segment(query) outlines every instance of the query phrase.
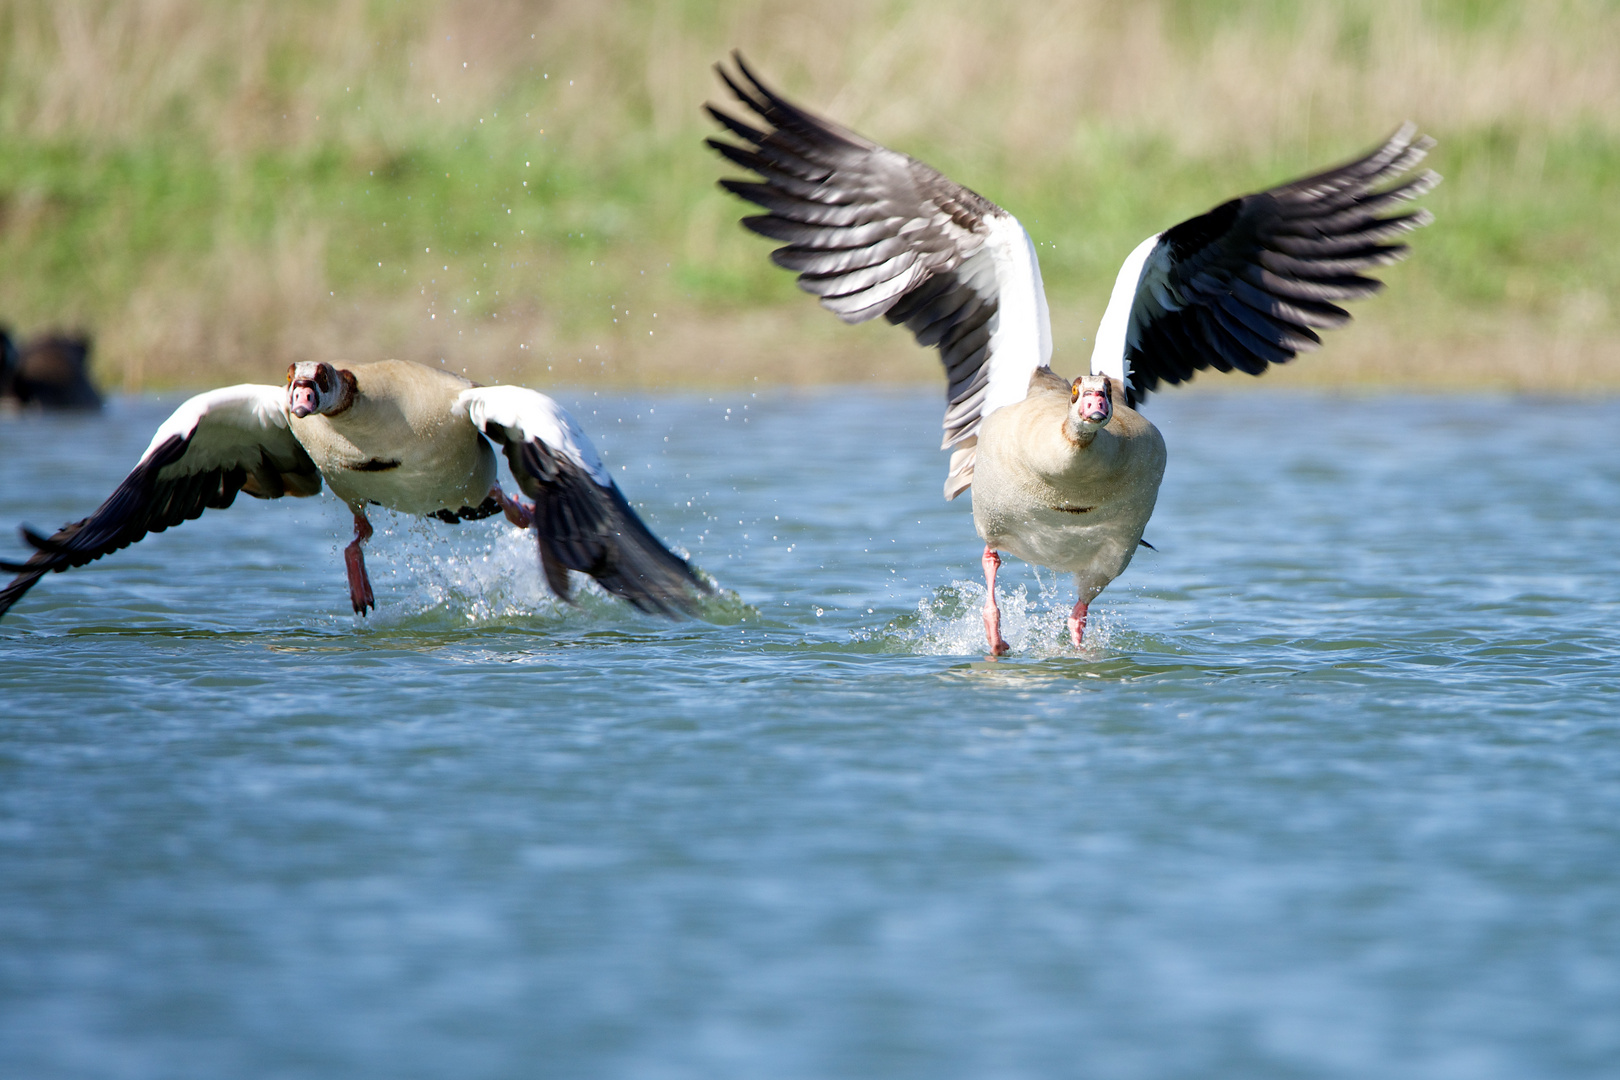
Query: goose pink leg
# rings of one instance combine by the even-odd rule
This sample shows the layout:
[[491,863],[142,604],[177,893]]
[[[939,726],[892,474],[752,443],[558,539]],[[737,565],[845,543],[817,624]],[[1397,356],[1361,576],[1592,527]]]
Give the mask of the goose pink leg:
[[983,554],[982,560],[986,581],[986,601],[982,612],[987,641],[992,654],[998,656],[1006,654],[1009,650],[1009,646],[1002,637],[1000,631],[1000,613],[996,601],[996,575],[1001,563],[998,553],[987,545]]
[[1072,643],[1076,649],[1082,648],[1084,632],[1086,627],[1088,611],[1088,604],[1084,601],[1078,601],[1074,607],[1067,621]]
[[525,503],[520,499],[508,497],[497,484],[491,490],[490,495],[498,500],[506,518],[513,524],[521,528],[529,528],[533,522],[533,506]]
[[355,613],[365,615],[368,609],[375,609],[374,596],[365,565],[361,545],[373,535],[373,530],[363,512],[356,512],[354,516],[355,524],[355,539],[344,550],[352,606]]

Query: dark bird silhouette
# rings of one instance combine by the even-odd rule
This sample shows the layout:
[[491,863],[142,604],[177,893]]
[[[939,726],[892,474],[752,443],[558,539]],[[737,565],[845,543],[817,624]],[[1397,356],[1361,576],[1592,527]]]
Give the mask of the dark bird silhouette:
[[103,400],[89,377],[89,361],[92,344],[87,336],[50,333],[22,342],[12,337],[4,328],[0,328],[0,406],[27,407],[51,410],[98,410]]

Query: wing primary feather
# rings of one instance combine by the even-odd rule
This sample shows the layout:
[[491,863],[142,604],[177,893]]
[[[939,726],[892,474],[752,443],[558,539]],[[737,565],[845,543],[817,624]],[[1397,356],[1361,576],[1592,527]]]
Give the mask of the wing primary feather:
[[1311,280],[1286,277],[1273,273],[1258,265],[1252,265],[1243,272],[1242,279],[1273,295],[1295,300],[1312,301],[1352,300],[1365,298],[1377,294],[1379,283],[1370,279],[1355,277],[1343,277]]
[[[736,81],[732,77],[722,64],[715,64],[715,70],[721,79],[737,98],[759,115],[765,116],[768,105],[755,98],[752,93],[746,90]],[[739,63],[739,67],[747,76],[747,72]]]
[[[790,142],[779,139],[771,139],[759,144],[743,147],[731,146],[731,153],[725,155],[739,163],[760,172],[761,163],[773,171],[792,177],[812,185],[812,193],[822,201],[834,201],[836,196],[843,194],[836,188],[823,187],[833,172],[829,167],[808,157]],[[717,144],[712,139],[709,143],[717,149],[730,144]]]
[[1317,237],[1307,237],[1295,235],[1281,235],[1268,238],[1269,247],[1275,252],[1304,259],[1316,264],[1331,264],[1336,261],[1383,259],[1393,254],[1397,260],[1407,251],[1405,244],[1382,244],[1366,241],[1354,234],[1324,234]]
[[762,144],[767,137],[766,133],[756,129],[712,104],[706,103],[704,108],[711,118],[735,135],[756,146]]
[[[799,285],[845,322],[857,323],[883,314],[890,322],[907,326],[921,345],[940,348],[951,402],[942,423],[948,445],[976,431],[982,412],[1023,398],[1032,373],[1048,361],[1051,337],[1035,249],[1024,229],[996,205],[927,166],[800,107],[769,87],[735,51],[732,65],[718,68],[721,80],[749,116],[739,119],[709,105],[709,114],[726,134],[749,143],[750,150],[713,138],[707,143],[728,161],[757,173],[757,179],[721,181],[724,189],[766,211],[743,218],[745,228],[785,244],[771,255],[775,264],[798,274]],[[953,463],[953,483],[971,475],[970,456]]]
[[815,180],[802,177],[776,167],[767,161],[760,154],[709,138],[705,143],[732,162],[760,174],[766,181],[788,193],[801,198],[814,200],[819,195],[826,195]]
[[779,128],[783,127],[801,134],[814,136],[817,142],[825,140],[857,152],[874,150],[876,146],[852,132],[830,123],[801,109],[776,93],[761,81],[747,65],[739,51],[734,51],[732,56],[740,71],[767,103],[767,108],[756,109]]
[[[945,298],[954,294],[967,295],[968,289],[949,274],[937,274],[920,284],[899,301],[886,317],[894,324],[907,324],[914,332],[952,311],[961,303],[960,299],[948,302]],[[916,321],[916,316],[926,309],[937,312],[926,316],[922,321]]]
[[[1313,259],[1292,257],[1279,251],[1266,250],[1260,253],[1259,262],[1265,268],[1279,274],[1309,279],[1352,277],[1362,271],[1393,264],[1405,258],[1410,250],[1405,244],[1378,249],[1376,254],[1355,258]],[[1369,281],[1374,279],[1359,279]]]
[[1239,278],[1232,283],[1233,295],[1250,306],[1276,318],[1296,324],[1301,327],[1337,328],[1346,324],[1351,319],[1348,312],[1332,304],[1301,299],[1288,299],[1261,290],[1245,279]]
[[912,286],[924,270],[913,263],[891,277],[851,292],[824,296],[821,303],[848,322],[857,323],[873,318],[888,310],[896,299]]
[[729,192],[757,205],[775,215],[805,224],[833,228],[839,228],[865,224],[888,216],[881,207],[859,203],[836,203],[802,198],[781,192],[764,183],[726,179],[721,179],[720,186]]
[[786,247],[775,249],[771,254],[772,262],[785,269],[811,275],[828,275],[857,270],[888,261],[901,253],[916,254],[903,238],[894,237],[882,240],[867,247],[829,250]]
[[[1284,363],[1293,358],[1293,353],[1267,340],[1248,326],[1224,304],[1216,304],[1211,309],[1214,319],[1231,341],[1233,347],[1223,350],[1223,355],[1238,369],[1248,374],[1259,374],[1270,363]],[[1250,310],[1239,304],[1234,304],[1240,310]]]
[[749,229],[768,238],[789,242],[802,249],[816,250],[864,248],[893,235],[893,224],[889,221],[878,221],[842,228],[826,228],[789,220],[773,215],[744,217],[741,222]]
[[866,266],[850,268],[830,273],[805,274],[798,280],[801,288],[816,295],[831,296],[845,296],[892,281],[909,269],[918,260],[915,250],[905,249],[887,260]]
[[949,384],[947,390],[947,400],[954,401],[963,396],[977,390],[980,386],[989,383],[989,372],[983,366],[974,366],[959,380]]

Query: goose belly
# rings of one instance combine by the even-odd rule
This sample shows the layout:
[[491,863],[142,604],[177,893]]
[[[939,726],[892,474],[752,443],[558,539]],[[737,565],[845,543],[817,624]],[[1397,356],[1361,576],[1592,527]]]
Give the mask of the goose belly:
[[1153,508],[1161,469],[1096,469],[1093,475],[1065,476],[1060,487],[1018,459],[993,453],[974,471],[973,508],[976,529],[989,547],[1035,564],[1074,574],[1083,598],[1089,600],[1130,565]]
[[420,515],[481,504],[494,484],[497,473],[493,450],[469,423],[464,432],[442,433],[436,438],[408,440],[372,440],[357,432],[353,438],[326,425],[323,430],[297,432],[335,494],[354,508],[373,503],[405,514]]
[[1124,571],[1133,558],[1146,523],[1138,514],[1112,512],[1109,507],[1098,507],[1082,514],[1044,507],[1028,507],[1015,514],[994,513],[975,514],[980,533],[990,547],[1035,564],[1076,575],[1083,585],[1094,585],[1097,591]]
[[442,509],[456,509],[479,505],[496,481],[492,454],[487,474],[463,461],[446,462],[434,461],[402,462],[398,468],[385,471],[345,470],[341,476],[329,474],[328,479],[335,493],[349,502],[373,503],[399,512],[416,515],[430,514]]

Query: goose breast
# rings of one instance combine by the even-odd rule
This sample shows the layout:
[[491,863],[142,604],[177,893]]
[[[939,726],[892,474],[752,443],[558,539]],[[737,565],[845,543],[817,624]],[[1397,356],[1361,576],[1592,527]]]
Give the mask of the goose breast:
[[323,473],[334,493],[355,508],[371,502],[400,512],[419,515],[480,504],[498,477],[493,449],[462,412],[455,410],[456,399],[473,383],[451,373],[401,361],[384,361],[350,368],[357,384],[353,405],[337,414],[290,418],[293,432]]
[[1082,592],[1094,595],[1129,565],[1153,510],[1167,455],[1158,429],[1114,395],[1114,415],[1084,452],[1077,453],[1062,431],[1069,400],[1068,384],[1056,377],[1036,378],[1026,399],[986,416],[980,434],[972,495],[976,530],[989,546],[1034,563],[1074,574]]

